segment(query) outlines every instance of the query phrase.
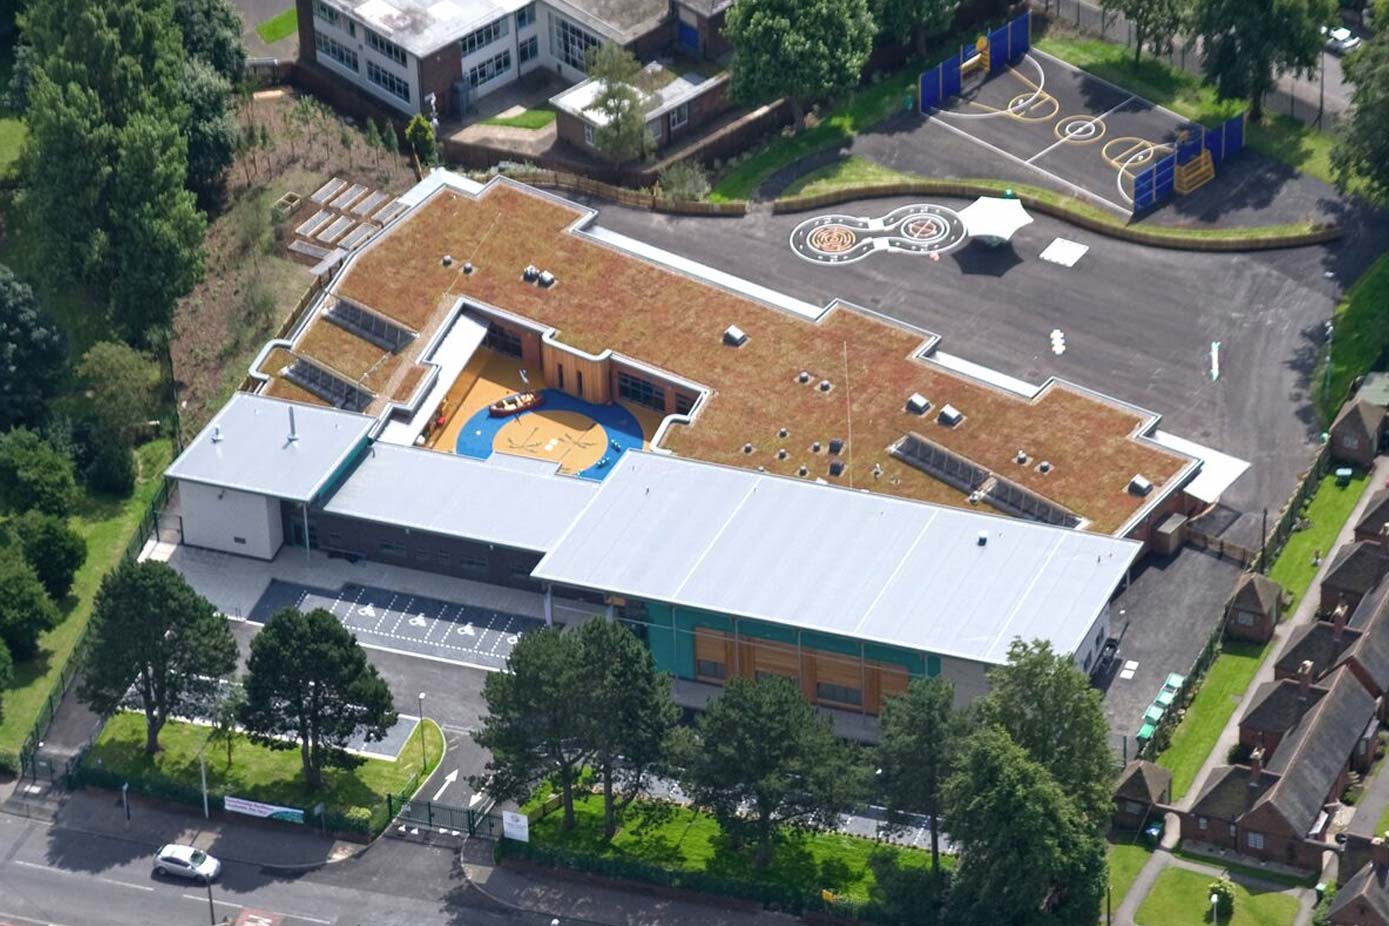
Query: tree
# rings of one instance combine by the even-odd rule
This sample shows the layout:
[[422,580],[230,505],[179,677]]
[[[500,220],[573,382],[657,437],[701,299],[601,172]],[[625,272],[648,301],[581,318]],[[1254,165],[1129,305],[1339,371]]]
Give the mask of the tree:
[[1335,0],[1195,0],[1190,31],[1199,39],[1204,77],[1215,86],[1221,99],[1243,99],[1249,101],[1251,119],[1261,119],[1263,97],[1273,86],[1278,75],[1289,71],[1303,77],[1315,71],[1322,51],[1321,27],[1332,20],[1336,9]]
[[355,136],[351,129],[344,123],[339,130],[339,142],[348,158],[349,167],[352,167],[352,157],[355,145]]
[[25,559],[31,566],[50,597],[60,602],[70,591],[75,573],[85,561],[87,554],[86,540],[62,518],[36,510],[31,510],[11,520],[8,526]]
[[246,52],[241,39],[243,24],[240,14],[234,5],[226,0],[174,0],[173,15],[182,35],[183,45],[189,58],[199,59],[209,65],[230,84],[239,84],[244,74]]
[[77,487],[71,462],[35,433],[22,427],[0,435],[0,502],[17,512],[34,509],[59,516],[69,515],[77,497]]
[[430,122],[421,114],[417,113],[411,119],[407,125],[405,132],[406,140],[411,146],[422,167],[426,168],[436,163],[437,157],[437,143],[434,128]]
[[507,659],[508,672],[489,674],[483,685],[483,697],[488,709],[480,728],[472,734],[474,741],[491,754],[482,775],[470,777],[470,786],[499,800],[522,800],[536,784],[548,777],[561,792],[564,830],[574,828],[573,789],[592,754],[584,735],[588,685],[582,674],[582,657],[576,636],[548,628],[522,636]]
[[0,546],[0,639],[14,659],[25,660],[37,655],[39,635],[57,625],[59,618],[58,611],[33,569],[24,558],[20,549],[15,545]]
[[1006,731],[1027,754],[1050,773],[1095,832],[1101,832],[1107,824],[1112,807],[1114,760],[1108,745],[1108,727],[1104,719],[1100,694],[1068,656],[1053,652],[1049,643],[1039,640],[1029,644],[1016,638],[1010,646],[1007,664],[989,673],[990,692],[975,705],[982,721]]
[[0,264],[0,431],[36,423],[43,417],[47,400],[56,393],[65,373],[66,343],[60,328],[35,299],[32,289],[13,274],[8,267]]
[[702,165],[690,158],[673,164],[661,171],[657,183],[661,196],[674,200],[702,200],[708,195],[710,188],[708,176]]
[[945,922],[967,926],[992,926],[999,923],[1062,924],[1069,926],[1094,926],[1105,881],[1104,842],[1049,773],[1002,729],[986,723],[961,744],[957,769],[945,785],[951,837],[959,851]]
[[1216,915],[1228,922],[1234,914],[1235,900],[1235,893],[1233,884],[1227,874],[1223,874],[1208,885],[1207,892],[1210,897],[1214,898],[1213,904]]
[[904,813],[922,814],[930,819],[932,871],[939,876],[939,822],[942,811],[942,791],[952,765],[954,746],[961,732],[961,724],[953,709],[954,687],[942,678],[916,678],[909,683],[906,694],[885,701],[881,718],[882,737],[878,753],[882,794],[891,820],[899,820]]
[[[5,642],[0,638],[0,693],[9,687],[13,680],[13,659]],[[3,697],[0,697],[0,720],[3,720]]]
[[754,864],[761,869],[771,861],[771,841],[774,829],[794,821],[829,823],[861,793],[861,775],[852,763],[848,746],[833,735],[829,724],[802,695],[793,681],[777,675],[756,680],[733,678],[698,720],[698,743],[690,750],[681,784],[694,804],[713,815],[736,849],[750,841],[756,846]]
[[369,742],[381,740],[397,719],[389,689],[355,638],[332,614],[322,608],[304,613],[289,607],[275,613],[252,642],[245,683],[246,701],[241,717],[243,726],[262,743],[276,749],[299,747],[305,780],[312,789],[322,787],[324,767],[354,767],[361,762],[343,748],[360,731]]
[[94,344],[83,356],[77,368],[78,377],[90,395],[90,414],[103,433],[127,449],[133,445],[136,429],[146,421],[150,413],[159,376],[157,364],[146,355],[124,343],[107,341]]
[[909,40],[918,57],[928,54],[928,39],[946,32],[952,24],[958,4],[957,0],[876,0],[873,13],[879,36],[888,36],[895,44],[904,44]]
[[157,561],[124,562],[103,578],[95,600],[77,698],[100,715],[110,714],[121,705],[132,685],[146,719],[146,755],[155,755],[159,749],[158,735],[169,718],[203,708],[216,690],[219,678],[235,669],[238,648],[224,618],[169,565]]
[[14,45],[14,56],[12,61],[10,78],[3,95],[4,106],[18,113],[24,112],[28,106],[29,85],[33,66],[33,48],[26,43],[20,42]]
[[210,744],[221,740],[225,745],[227,768],[231,767],[234,747],[239,725],[240,717],[245,708],[246,698],[244,685],[238,680],[233,678],[220,687],[212,699],[208,715],[213,731],[207,740]]
[[[667,740],[681,713],[671,695],[669,678],[657,672],[651,652],[625,625],[611,621],[591,620],[577,630],[579,672],[589,687],[585,700],[585,737],[591,747],[593,766],[603,787],[605,837],[610,840],[616,833],[618,809],[624,808],[641,793],[647,773],[665,758]],[[619,773],[625,788],[618,794]]]
[[396,127],[388,121],[383,123],[382,141],[384,150],[391,160],[395,159],[399,152],[399,141]]
[[616,43],[605,43],[590,50],[588,57],[588,74],[600,86],[593,102],[585,109],[599,114],[594,140],[600,151],[618,162],[645,157],[655,149],[656,141],[646,127],[649,95],[644,86],[641,66],[631,52]]
[[750,103],[783,96],[791,100],[797,129],[804,126],[806,105],[812,101],[847,89],[857,84],[871,49],[875,28],[866,0],[740,0],[727,12],[725,34],[735,48],[730,87],[735,98]]
[[[1353,86],[1351,109],[1336,139],[1331,158],[1338,187],[1345,193],[1353,183],[1361,184],[1365,193],[1379,201],[1389,195],[1389,39],[1381,33],[1343,61],[1345,79]],[[1389,9],[1384,19],[1375,21],[1382,28],[1389,25]]]
[[236,155],[238,127],[231,108],[231,88],[225,77],[203,60],[191,57],[185,64],[181,86],[188,115],[185,121],[187,144],[187,188],[194,193],[200,207],[209,211],[220,204],[225,191],[226,177]]
[[374,167],[379,162],[379,152],[382,145],[381,135],[374,120],[368,116],[366,121],[365,134],[365,144],[372,157]]
[[1138,64],[1145,46],[1155,56],[1170,54],[1174,46],[1174,42],[1186,21],[1191,0],[1102,0],[1101,6],[1106,14],[1120,14],[1132,24],[1134,43],[1134,63]]

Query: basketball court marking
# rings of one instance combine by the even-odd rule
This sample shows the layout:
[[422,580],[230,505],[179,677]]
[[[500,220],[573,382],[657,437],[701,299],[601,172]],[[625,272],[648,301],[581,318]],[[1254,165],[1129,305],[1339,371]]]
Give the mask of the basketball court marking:
[[1135,95],[1130,96],[1100,115],[1090,116],[1081,115],[1067,117],[1056,124],[1053,130],[1058,136],[1059,140],[1047,146],[1026,160],[1030,164],[1062,144],[1073,143],[1073,139],[1080,139],[1080,143],[1087,143],[1098,140],[1107,129],[1106,118],[1118,110],[1137,99]]
[[1007,108],[1002,109],[970,100],[964,101],[988,111],[981,113],[962,113],[952,112],[948,114],[963,119],[984,119],[1014,115],[1011,111],[1018,100],[1023,100],[1022,106],[1027,107],[1044,98],[1056,101],[1053,97],[1045,91],[1045,74],[1040,64],[1029,56],[1022,59],[1031,64],[1037,71],[1037,82],[1031,81],[1012,65],[1007,66],[1005,70],[1032,90],[1032,94],[1023,99],[1024,94],[1014,97]]

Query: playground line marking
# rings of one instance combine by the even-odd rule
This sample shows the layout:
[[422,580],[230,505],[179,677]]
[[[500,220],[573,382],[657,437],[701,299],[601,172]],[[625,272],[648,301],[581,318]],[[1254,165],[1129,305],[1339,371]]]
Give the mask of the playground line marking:
[[[1030,165],[1035,161],[1056,148],[1072,141],[1071,137],[1062,137],[1027,159],[1026,163]],[[1090,123],[1098,123],[1102,126],[1107,125],[1104,121],[1107,117],[1130,102],[1137,98],[1131,94],[1127,99],[1099,115],[1092,118]]]

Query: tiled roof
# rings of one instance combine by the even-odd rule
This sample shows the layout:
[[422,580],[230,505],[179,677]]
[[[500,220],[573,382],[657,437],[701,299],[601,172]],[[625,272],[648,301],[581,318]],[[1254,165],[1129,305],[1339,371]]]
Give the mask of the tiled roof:
[[1343,407],[1332,425],[1332,432],[1339,433],[1349,428],[1368,440],[1377,434],[1386,414],[1386,408],[1362,399],[1358,399],[1349,402]]
[[1287,678],[1278,681],[1266,682],[1257,690],[1252,705],[1239,722],[1240,728],[1260,732],[1282,734],[1292,729],[1306,712],[1318,702],[1327,692],[1326,688],[1318,686],[1309,686],[1305,700],[1301,695],[1299,681],[1295,678]]
[[1376,543],[1358,541],[1344,546],[1337,552],[1322,582],[1323,588],[1362,594],[1375,587],[1389,572],[1389,550]]
[[1271,613],[1275,609],[1282,591],[1278,583],[1259,573],[1245,573],[1241,578],[1229,601],[1229,606],[1265,614]]
[[1336,920],[1337,914],[1361,899],[1378,919],[1363,921],[1363,926],[1376,926],[1389,923],[1389,866],[1378,866],[1371,862],[1362,866],[1360,870],[1338,890],[1329,910],[1332,921]]
[[1242,765],[1219,767],[1213,770],[1206,787],[1191,806],[1191,814],[1223,820],[1237,820],[1261,796],[1276,782],[1276,775],[1265,771],[1257,784],[1250,785],[1250,767]]
[[1362,599],[1353,616],[1353,622],[1363,630],[1360,636],[1342,656],[1340,662],[1353,658],[1360,664],[1374,681],[1380,692],[1389,691],[1389,579],[1381,581],[1378,587]]
[[1313,678],[1319,678],[1331,669],[1359,637],[1362,631],[1348,625],[1337,640],[1333,626],[1330,622],[1317,620],[1294,629],[1276,663],[1276,668],[1281,675],[1295,674],[1302,661],[1311,661],[1313,665]]
[[1379,490],[1372,496],[1367,503],[1362,516],[1355,526],[1355,530],[1359,532],[1380,533],[1389,525],[1389,488]]
[[1160,801],[1170,785],[1172,777],[1171,771],[1152,762],[1144,760],[1134,760],[1127,765],[1121,774],[1115,794],[1117,798],[1154,803]]

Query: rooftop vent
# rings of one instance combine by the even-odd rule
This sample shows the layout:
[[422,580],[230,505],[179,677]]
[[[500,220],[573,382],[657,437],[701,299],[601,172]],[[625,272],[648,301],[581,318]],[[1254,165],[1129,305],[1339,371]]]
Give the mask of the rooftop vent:
[[844,443],[842,439],[834,438],[829,441],[829,453],[833,455],[838,455],[842,453]]
[[785,427],[781,427],[778,431],[778,436],[784,439],[789,437],[789,429]]
[[964,415],[950,404],[946,404],[941,408],[937,419],[940,423],[952,428],[958,425],[963,419]]
[[978,532],[976,541],[978,546],[986,546],[988,542],[989,536],[987,530],[982,530]]
[[812,377],[808,371],[803,370],[798,373],[797,380],[800,384],[805,384],[809,383]]
[[819,383],[817,388],[822,392],[829,392],[832,387],[831,381],[827,379],[822,379]]
[[288,406],[289,427],[288,442],[294,442],[298,440],[294,406]]
[[728,346],[735,347],[741,347],[748,339],[748,335],[741,329],[735,325],[731,325],[723,332],[723,343]]
[[822,449],[822,445],[820,441],[814,441],[811,446],[811,452],[816,454],[820,453]]
[[472,262],[469,261],[464,263],[463,268],[465,274],[470,275],[474,272],[475,268]]
[[535,283],[540,274],[539,268],[532,264],[526,266],[523,271],[523,279],[527,282]]
[[453,263],[453,259],[451,255],[446,254],[442,256],[441,262],[442,266],[446,267],[450,267]]
[[757,472],[765,472],[765,466],[763,465],[759,465],[755,468]]
[[804,477],[808,475],[808,469],[805,465],[801,465],[797,471],[799,476]]
[[1053,465],[1050,461],[1043,460],[1037,465],[1036,470],[1038,473],[1045,475],[1051,472]]
[[540,286],[548,288],[554,285],[556,281],[554,274],[549,271],[541,271],[538,276],[538,281]]
[[782,459],[783,460],[787,458],[788,454],[785,448],[779,448],[776,455],[778,459]]
[[1150,480],[1140,474],[1135,474],[1131,479],[1128,485],[1128,491],[1133,494],[1141,496],[1146,496],[1153,490],[1153,485]]
[[1018,450],[1015,456],[1015,462],[1020,465],[1026,465],[1030,459],[1024,450]]
[[919,393],[914,393],[907,398],[906,407],[909,412],[919,415],[924,415],[931,407],[930,401],[925,397]]
[[743,452],[746,454],[750,454],[754,451],[754,447],[752,443],[748,442],[743,445]]
[[220,442],[223,438],[220,425],[214,425],[210,440],[215,443]]
[[983,493],[977,490],[972,492],[966,497],[969,504],[977,506],[983,500]]
[[845,466],[843,461],[839,460],[833,460],[829,466],[829,475],[833,477],[839,477],[843,474]]

